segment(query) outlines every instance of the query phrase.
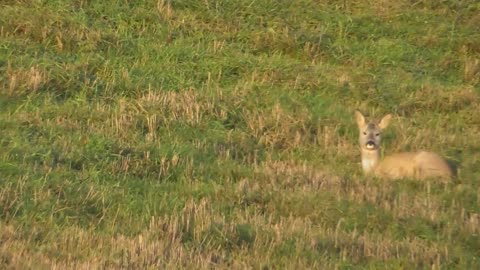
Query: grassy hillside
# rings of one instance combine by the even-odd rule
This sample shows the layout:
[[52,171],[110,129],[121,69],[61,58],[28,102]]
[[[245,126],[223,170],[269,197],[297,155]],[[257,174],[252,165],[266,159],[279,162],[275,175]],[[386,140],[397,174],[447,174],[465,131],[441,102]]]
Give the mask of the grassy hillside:
[[[0,268],[25,269],[165,268],[302,269],[307,268],[434,269],[480,269],[480,4],[475,0],[321,1],[226,0],[90,1],[0,1]],[[387,181],[362,176],[353,111],[358,108],[369,115],[379,117],[391,111],[395,116],[384,140],[384,152],[427,149],[438,152],[458,165],[458,178],[452,182],[407,180]]]

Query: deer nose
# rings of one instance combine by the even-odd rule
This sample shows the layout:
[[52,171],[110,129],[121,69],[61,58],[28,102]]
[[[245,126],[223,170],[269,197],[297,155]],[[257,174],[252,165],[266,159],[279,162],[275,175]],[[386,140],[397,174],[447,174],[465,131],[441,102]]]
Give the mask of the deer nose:
[[366,143],[366,147],[369,149],[371,149],[375,148],[375,144],[374,141],[371,140]]

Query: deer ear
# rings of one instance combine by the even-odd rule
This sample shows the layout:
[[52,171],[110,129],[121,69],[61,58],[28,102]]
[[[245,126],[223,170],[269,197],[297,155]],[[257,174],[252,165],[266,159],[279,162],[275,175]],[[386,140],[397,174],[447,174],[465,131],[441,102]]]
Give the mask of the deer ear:
[[364,116],[360,111],[356,110],[355,112],[355,116],[356,122],[359,128],[361,128],[365,126],[365,118]]
[[389,124],[390,120],[391,120],[392,116],[391,114],[388,114],[384,116],[381,120],[379,124],[379,126],[382,130],[386,128]]

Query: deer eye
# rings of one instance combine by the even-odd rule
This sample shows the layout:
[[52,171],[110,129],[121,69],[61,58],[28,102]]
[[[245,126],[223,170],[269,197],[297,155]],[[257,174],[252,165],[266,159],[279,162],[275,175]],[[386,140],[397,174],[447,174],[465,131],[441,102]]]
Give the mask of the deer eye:
[[363,132],[363,135],[367,135],[367,132]]
[[376,133],[375,135],[376,137],[380,136],[380,133]]

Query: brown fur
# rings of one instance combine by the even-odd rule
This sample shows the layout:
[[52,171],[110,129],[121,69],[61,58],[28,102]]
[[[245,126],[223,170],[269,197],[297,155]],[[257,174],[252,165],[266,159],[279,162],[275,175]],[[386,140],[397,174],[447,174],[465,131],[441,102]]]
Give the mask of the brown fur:
[[392,116],[389,114],[383,117],[379,123],[372,121],[367,123],[362,113],[356,110],[355,116],[359,131],[359,140],[362,156],[362,166],[365,174],[372,174],[378,177],[390,179],[409,178],[414,178],[421,179],[433,177],[448,179],[453,178],[453,171],[446,161],[436,153],[423,151],[415,152],[406,152],[394,154],[386,157],[381,161],[380,156],[381,131],[387,127]]

